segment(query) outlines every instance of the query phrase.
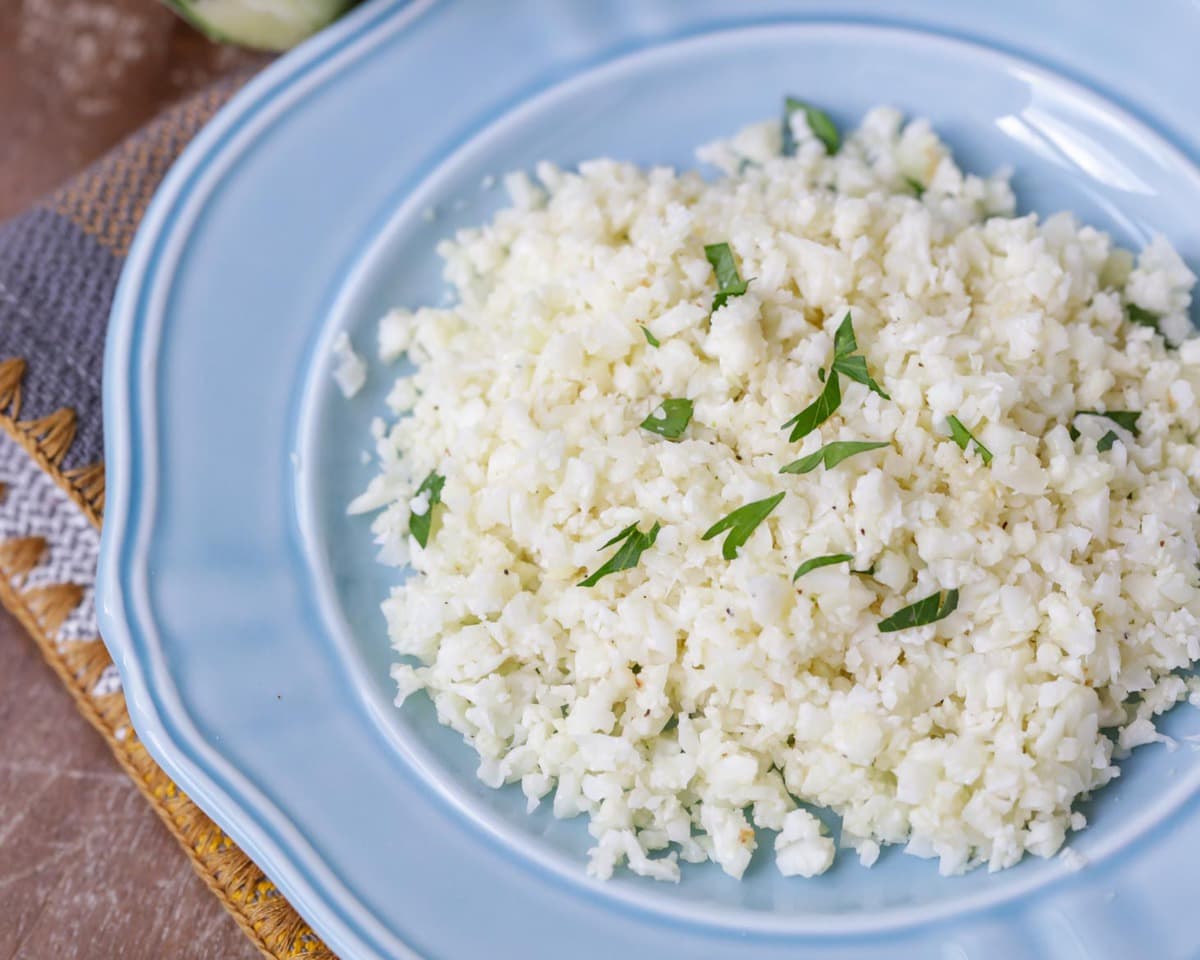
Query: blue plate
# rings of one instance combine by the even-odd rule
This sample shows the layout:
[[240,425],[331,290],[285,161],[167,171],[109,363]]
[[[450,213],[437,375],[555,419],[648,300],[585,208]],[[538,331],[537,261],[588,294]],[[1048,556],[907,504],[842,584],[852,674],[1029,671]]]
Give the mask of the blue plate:
[[[604,885],[584,876],[585,825],[526,813],[517,790],[489,791],[474,778],[474,756],[418,696],[396,711],[380,604],[394,573],[376,565],[366,521],[343,512],[372,471],[359,459],[393,373],[372,365],[368,390],[347,402],[330,385],[328,347],[339,330],[372,354],[375,322],[388,307],[435,302],[443,293],[435,242],[489,215],[502,201],[483,179],[548,158],[566,166],[596,155],[689,166],[695,145],[777,112],[785,92],[819,101],[845,126],[881,101],[930,118],[969,170],[1013,166],[1022,207],[1047,213],[1069,208],[1135,246],[1163,231],[1193,266],[1200,264],[1200,73],[1192,46],[1200,30],[1200,7],[1162,4],[1150,15],[1121,0],[1063,5],[1027,0],[991,5],[915,0],[906,4],[739,2],[412,2],[375,0],[256,78],[198,137],[161,187],[133,247],[114,307],[105,376],[108,501],[100,576],[102,631],[120,667],[136,729],[165,770],[248,851],[343,958],[435,957],[957,958],[1195,957],[1200,939],[1188,916],[1200,867],[1200,753],[1144,748],[1087,810],[1093,825],[1071,842],[1088,866],[1072,873],[1061,860],[1028,861],[1008,872],[939,879],[935,864],[890,852],[870,871],[847,856],[819,880],[782,879],[762,855],[739,885],[710,865],[688,869],[677,887],[623,875]],[[1167,719],[1168,733],[1197,734],[1200,718],[1185,708]]]

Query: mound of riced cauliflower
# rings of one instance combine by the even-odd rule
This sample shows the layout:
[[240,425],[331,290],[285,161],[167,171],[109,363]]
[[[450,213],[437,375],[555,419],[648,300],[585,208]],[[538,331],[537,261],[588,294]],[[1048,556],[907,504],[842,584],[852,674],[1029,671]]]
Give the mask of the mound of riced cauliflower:
[[[1013,866],[1026,851],[1047,858],[1086,822],[1072,804],[1119,774],[1113,758],[1158,738],[1153,718],[1190,693],[1181,671],[1199,658],[1200,341],[1187,338],[1192,274],[1162,238],[1134,258],[1067,214],[1017,217],[1007,180],[964,175],[927,124],[880,107],[833,154],[794,116],[795,156],[782,156],[779,124],[761,123],[699,154],[725,171],[720,179],[604,160],[507,179],[513,205],[442,246],[454,305],[390,313],[379,330],[382,358],[411,357],[418,369],[391,391],[392,424],[375,423],[381,473],[350,509],[371,511],[383,561],[415,568],[384,603],[401,703],[419,690],[480,755],[478,776],[490,786],[519,782],[531,809],[545,799],[558,817],[588,815],[592,874],[607,878],[620,863],[640,874],[675,881],[681,861],[712,861],[739,878],[763,842],[783,875],[815,876],[831,866],[836,842],[802,803],[840,817],[840,843],[871,865],[884,843],[939,860],[942,873]],[[796,443],[782,425],[820,396],[846,313],[879,393],[842,376],[840,407]],[[734,509],[785,492],[731,560],[705,532]],[[879,622],[907,604],[956,588],[958,609],[940,621],[884,633]],[[886,441],[887,445],[802,474],[780,474],[780,467],[838,440]],[[710,313],[718,284],[704,246],[728,242],[747,289]],[[634,523],[640,536],[661,525],[632,565],[580,586],[619,546],[601,546]],[[692,400],[692,418],[675,441],[640,426],[669,397]],[[791,577],[804,560],[843,552],[854,559]],[[1083,410],[1138,412],[1135,431]],[[952,416],[978,440],[962,448],[950,437]],[[426,547],[409,530],[420,518],[429,522]]]

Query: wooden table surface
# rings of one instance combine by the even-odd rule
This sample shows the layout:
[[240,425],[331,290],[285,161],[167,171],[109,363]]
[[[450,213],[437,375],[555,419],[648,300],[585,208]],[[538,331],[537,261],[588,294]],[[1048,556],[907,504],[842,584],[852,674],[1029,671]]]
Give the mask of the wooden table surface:
[[[0,957],[9,960],[251,960],[259,955],[190,867],[190,863],[111,756],[105,743],[87,724],[21,627],[0,611],[0,914]],[[166,105],[226,72],[263,59],[256,55],[207,43],[152,0],[0,0],[0,219],[18,212],[94,159]]]

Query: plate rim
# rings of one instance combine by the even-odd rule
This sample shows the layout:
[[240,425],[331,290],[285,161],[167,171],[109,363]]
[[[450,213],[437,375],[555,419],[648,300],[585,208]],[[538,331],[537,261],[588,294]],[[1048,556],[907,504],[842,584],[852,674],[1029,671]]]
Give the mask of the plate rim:
[[[142,490],[141,461],[154,461],[157,440],[153,432],[136,434],[145,449],[139,460],[132,451],[137,420],[154,382],[135,391],[134,373],[144,356],[155,356],[161,326],[150,324],[140,342],[136,334],[144,307],[163,279],[154,267],[164,255],[163,244],[178,246],[183,237],[172,230],[201,178],[221,173],[221,158],[231,161],[230,144],[256,133],[254,121],[267,126],[280,113],[321,86],[345,67],[436,6],[440,0],[371,0],[267,67],[230,98],[180,154],[155,192],[138,229],[121,272],[110,313],[103,364],[102,393],[107,494],[96,581],[96,612],[102,638],[119,671],[132,725],[154,761],[203,809],[221,819],[219,825],[277,886],[289,902],[335,952],[343,956],[420,958],[420,954],[386,928],[340,883],[285,815],[263,798],[274,814],[274,831],[247,810],[218,783],[212,772],[181,749],[178,727],[189,729],[212,765],[225,762],[196,732],[160,664],[140,662],[134,631],[157,633],[144,589],[122,583],[122,558],[144,538],[145,508],[155,500]],[[260,793],[236,768],[234,772],[251,794]],[[272,836],[282,826],[290,835],[284,839]],[[170,712],[158,709],[163,698]]]

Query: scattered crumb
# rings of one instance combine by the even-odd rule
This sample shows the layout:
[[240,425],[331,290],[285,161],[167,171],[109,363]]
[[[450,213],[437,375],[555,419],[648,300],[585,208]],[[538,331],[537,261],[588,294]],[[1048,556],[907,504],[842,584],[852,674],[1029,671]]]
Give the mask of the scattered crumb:
[[343,331],[338,336],[333,345],[332,352],[337,364],[333,371],[334,379],[345,398],[354,397],[366,383],[367,369],[365,362],[354,350],[348,335]]

